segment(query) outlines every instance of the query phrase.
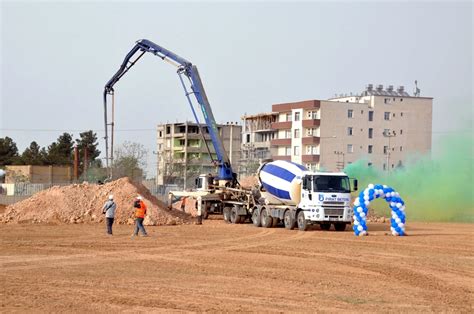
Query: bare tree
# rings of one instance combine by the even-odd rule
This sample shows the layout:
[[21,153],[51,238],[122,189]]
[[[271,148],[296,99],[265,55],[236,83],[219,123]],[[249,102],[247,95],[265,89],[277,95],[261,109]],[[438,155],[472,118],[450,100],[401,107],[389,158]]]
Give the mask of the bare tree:
[[113,163],[113,177],[116,178],[124,177],[126,176],[136,180],[144,178],[146,165],[147,150],[142,144],[134,142],[126,141],[117,148],[114,153],[115,155]]

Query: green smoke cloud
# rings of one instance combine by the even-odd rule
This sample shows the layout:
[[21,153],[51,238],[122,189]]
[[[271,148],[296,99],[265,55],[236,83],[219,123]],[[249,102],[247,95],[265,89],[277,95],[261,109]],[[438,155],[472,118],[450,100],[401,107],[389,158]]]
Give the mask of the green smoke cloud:
[[[458,134],[440,139],[438,151],[434,151],[432,156],[418,156],[410,161],[402,168],[396,169],[389,174],[367,166],[367,160],[360,160],[347,166],[345,170],[348,175],[359,180],[360,191],[365,189],[369,183],[383,184],[393,187],[400,195],[406,204],[407,220],[428,221],[474,222],[474,200],[473,169],[474,139],[472,135],[463,136]],[[377,207],[373,209],[379,214],[389,214],[388,204],[376,203]]]

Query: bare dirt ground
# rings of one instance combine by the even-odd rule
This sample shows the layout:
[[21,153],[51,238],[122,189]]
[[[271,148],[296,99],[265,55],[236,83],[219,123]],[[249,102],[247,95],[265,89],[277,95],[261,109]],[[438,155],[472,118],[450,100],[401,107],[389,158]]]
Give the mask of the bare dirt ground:
[[346,310],[363,312],[417,312],[421,311],[452,312],[473,312],[474,292],[474,228],[473,224],[407,223],[408,237],[388,237],[389,224],[369,224],[370,237],[356,238],[352,232],[321,231],[317,227],[307,232],[289,231],[282,228],[256,228],[249,224],[229,225],[219,220],[206,220],[203,225],[148,226],[149,238],[131,238],[132,226],[116,225],[113,237],[106,237],[103,225],[37,225],[25,224],[0,226],[0,294],[1,312],[20,311],[60,312],[65,311],[85,312],[122,311],[198,311],[305,312]]

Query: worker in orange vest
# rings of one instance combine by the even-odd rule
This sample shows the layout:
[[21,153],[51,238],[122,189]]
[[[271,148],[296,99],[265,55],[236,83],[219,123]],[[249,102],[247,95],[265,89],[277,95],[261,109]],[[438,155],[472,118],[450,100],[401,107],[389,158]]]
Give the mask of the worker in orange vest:
[[134,202],[135,214],[135,227],[134,232],[131,237],[138,236],[138,233],[140,230],[143,236],[148,236],[146,231],[143,225],[143,223],[147,210],[147,208],[140,195],[138,195]]

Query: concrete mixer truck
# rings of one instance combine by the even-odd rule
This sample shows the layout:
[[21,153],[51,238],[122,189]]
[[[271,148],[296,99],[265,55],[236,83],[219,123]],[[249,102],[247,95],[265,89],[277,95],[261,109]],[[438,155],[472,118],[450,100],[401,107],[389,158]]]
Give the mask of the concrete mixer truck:
[[324,230],[329,230],[332,224],[336,231],[344,231],[347,224],[351,224],[352,213],[350,192],[357,190],[357,180],[353,178],[353,189],[351,190],[351,180],[344,172],[311,172],[301,165],[286,161],[273,161],[261,165],[257,173],[260,184],[260,197],[252,210],[252,221],[255,226],[269,227],[274,226],[280,221],[284,222],[285,228],[292,229],[296,227],[300,230],[306,231],[310,225],[317,224]]

